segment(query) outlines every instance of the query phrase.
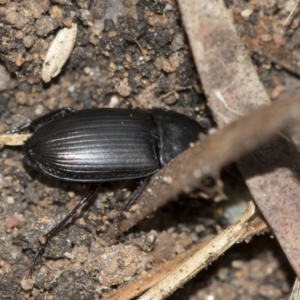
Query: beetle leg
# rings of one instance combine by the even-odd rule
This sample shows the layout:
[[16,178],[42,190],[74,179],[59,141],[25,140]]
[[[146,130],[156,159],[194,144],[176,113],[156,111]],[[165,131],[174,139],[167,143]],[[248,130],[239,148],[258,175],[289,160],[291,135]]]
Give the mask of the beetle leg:
[[151,177],[147,177],[141,180],[141,184],[134,192],[124,206],[119,213],[118,218],[119,221],[122,217],[122,213],[123,214],[125,210],[126,211],[137,201],[139,197],[146,187],[149,182],[150,178]]
[[77,211],[86,203],[91,199],[97,190],[99,184],[97,183],[91,183],[88,191],[70,213],[58,224],[47,233],[43,236],[43,241],[39,241],[39,246],[31,262],[29,273],[30,277],[35,270],[35,266],[38,258],[44,252],[45,248],[51,239],[55,236],[70,222],[71,222]]
[[60,108],[49,112],[39,117],[12,130],[6,131],[5,134],[9,134],[18,133],[27,130],[31,128],[34,128],[42,123],[50,121],[54,119],[60,114],[64,111],[66,113],[71,113],[76,112],[76,110],[70,107],[63,107],[65,108]]

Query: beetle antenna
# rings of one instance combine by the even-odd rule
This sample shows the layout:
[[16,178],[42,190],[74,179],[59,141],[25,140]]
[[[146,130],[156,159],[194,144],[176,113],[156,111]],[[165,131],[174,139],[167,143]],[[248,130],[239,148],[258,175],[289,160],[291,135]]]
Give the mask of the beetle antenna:
[[29,276],[31,276],[35,270],[35,266],[38,259],[43,253],[45,249],[45,248],[51,239],[55,236],[70,222],[71,222],[77,211],[85,204],[91,199],[97,190],[99,185],[98,183],[91,183],[88,192],[84,195],[80,201],[66,217],[58,224],[47,233],[43,236],[42,240],[39,240],[39,245],[36,253],[35,254],[33,259],[32,259],[29,271]]
[[3,132],[6,134],[11,134],[18,133],[32,129],[34,129],[39,125],[45,122],[47,122],[56,118],[63,113],[63,112],[67,114],[71,113],[76,112],[76,110],[70,107],[64,107],[49,112],[27,123],[21,125],[14,129]]

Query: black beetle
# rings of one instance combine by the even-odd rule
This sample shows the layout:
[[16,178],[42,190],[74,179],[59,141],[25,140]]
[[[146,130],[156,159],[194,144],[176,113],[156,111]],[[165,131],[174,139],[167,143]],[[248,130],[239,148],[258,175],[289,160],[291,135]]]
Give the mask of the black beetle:
[[44,241],[39,243],[39,247],[31,264],[30,274],[33,270],[37,259],[51,238],[57,234],[72,218],[78,209],[84,205],[96,192],[99,182],[129,179],[144,179],[143,185],[133,195],[126,207],[130,206],[139,196],[147,184],[149,177],[182,152],[189,147],[190,143],[195,142],[200,132],[204,132],[203,128],[194,120],[182,114],[172,111],[167,111],[160,109],[147,110],[139,109],[125,109],[113,108],[89,109],[78,111],[71,108],[62,108],[44,115],[7,133],[14,133],[34,128],[33,136],[27,140],[23,148],[23,158],[25,163],[43,174],[57,179],[76,182],[89,182],[90,186],[87,193],[70,213],[61,222],[45,235]]

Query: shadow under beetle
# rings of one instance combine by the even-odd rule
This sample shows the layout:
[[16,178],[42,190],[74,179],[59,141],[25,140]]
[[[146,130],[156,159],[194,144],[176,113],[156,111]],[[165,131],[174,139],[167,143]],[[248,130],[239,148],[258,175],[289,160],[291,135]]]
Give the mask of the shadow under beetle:
[[34,271],[36,262],[50,240],[71,221],[77,210],[81,208],[94,194],[97,190],[99,182],[123,180],[128,179],[143,179],[142,185],[133,194],[123,210],[127,209],[134,203],[146,186],[150,176],[156,172],[178,155],[189,147],[190,143],[195,142],[198,138],[199,133],[205,131],[196,121],[180,113],[158,109],[151,110],[110,108],[92,109],[77,111],[68,107],[52,111],[6,133],[15,133],[27,130],[34,130],[33,135],[26,142],[23,148],[23,159],[25,163],[41,173],[53,178],[69,181],[89,183],[88,191],[71,212],[57,225],[44,236],[44,240],[39,242],[39,246],[30,265],[30,275]]

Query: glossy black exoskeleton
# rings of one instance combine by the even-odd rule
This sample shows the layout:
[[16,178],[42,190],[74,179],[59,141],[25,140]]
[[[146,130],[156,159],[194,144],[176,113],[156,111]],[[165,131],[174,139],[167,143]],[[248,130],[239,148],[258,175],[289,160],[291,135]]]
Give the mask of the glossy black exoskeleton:
[[127,207],[131,205],[139,196],[146,185],[149,177],[178,155],[189,147],[190,143],[195,142],[198,138],[199,133],[205,130],[194,120],[184,115],[175,112],[158,109],[151,110],[107,108],[76,111],[71,108],[63,108],[51,112],[17,128],[8,132],[14,133],[30,129],[34,130],[32,137],[27,140],[23,148],[23,156],[25,163],[41,173],[56,179],[77,182],[86,182],[91,184],[87,193],[65,219],[46,234],[44,242],[40,242],[39,247],[32,262],[30,272],[33,271],[38,256],[43,252],[46,245],[52,237],[56,235],[72,218],[78,209],[84,205],[96,192],[99,182],[129,179],[145,179],[142,185],[129,201]]

